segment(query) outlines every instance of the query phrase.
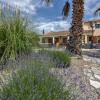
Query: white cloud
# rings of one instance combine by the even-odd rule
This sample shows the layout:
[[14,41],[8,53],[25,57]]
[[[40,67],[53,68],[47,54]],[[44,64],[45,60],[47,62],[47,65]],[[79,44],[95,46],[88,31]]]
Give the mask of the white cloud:
[[57,21],[47,22],[41,23],[39,24],[41,25],[36,28],[40,31],[38,32],[42,32],[44,28],[45,32],[56,31],[64,31],[68,30],[69,26],[70,28],[70,23],[65,21],[59,20],[61,21]]
[[[43,0],[0,0],[0,2],[7,3],[12,7],[16,7],[22,11],[22,12],[27,13],[30,15],[35,15],[37,12],[37,8],[46,7],[42,1]],[[53,7],[53,5],[51,2],[50,7]]]
[[34,0],[35,1],[34,3],[33,0],[5,0],[0,0],[1,2],[9,4],[11,7],[15,7],[21,10],[22,12],[30,14],[36,14],[36,5],[35,2],[38,0]]
[[[21,11],[27,13],[29,15],[33,15],[37,14],[37,8],[45,7],[45,2],[43,5],[41,1],[43,0],[0,0],[0,1],[4,2],[8,2],[10,5],[11,6],[13,7],[16,6],[19,8],[20,8]],[[46,32],[49,31],[63,31],[68,29],[70,25],[70,21],[68,22],[60,20],[63,18],[61,17],[63,16],[61,16],[55,19],[59,20],[60,21],[51,21],[51,23],[49,19],[46,20],[44,16],[44,18],[40,16],[39,16],[37,21],[36,26],[38,26],[37,29],[39,29],[40,33],[44,28]],[[96,9],[96,8],[100,7],[100,0],[85,0],[85,8],[84,6],[85,10],[85,16],[92,16],[89,18],[92,18],[93,14],[93,13]],[[53,4],[51,3],[50,7],[53,7]]]
[[92,17],[95,10],[100,7],[100,0],[85,0],[85,8],[84,6],[85,10],[85,16],[89,15],[90,16]]

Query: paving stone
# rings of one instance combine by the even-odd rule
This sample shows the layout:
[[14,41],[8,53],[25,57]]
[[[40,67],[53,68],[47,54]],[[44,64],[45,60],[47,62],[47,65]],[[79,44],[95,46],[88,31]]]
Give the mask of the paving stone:
[[96,88],[98,88],[96,89],[100,88],[100,82],[96,81],[90,79],[90,84]]
[[92,71],[96,74],[100,75],[100,70],[96,69],[98,68],[93,68],[92,66]]
[[93,75],[99,80],[100,80],[100,75],[95,75],[97,74]]

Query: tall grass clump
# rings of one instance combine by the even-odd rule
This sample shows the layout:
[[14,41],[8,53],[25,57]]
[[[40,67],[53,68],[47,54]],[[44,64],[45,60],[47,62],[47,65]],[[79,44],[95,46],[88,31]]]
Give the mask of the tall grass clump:
[[0,94],[1,100],[70,100],[69,97],[69,93],[68,91],[63,89],[63,84],[61,84],[61,82],[49,73],[49,69],[50,67],[48,62],[48,65],[43,62],[39,61],[33,61],[32,63],[27,65],[26,63],[26,67],[22,68],[23,69],[18,69],[17,71],[12,74],[12,78],[8,81],[8,84],[7,84],[1,89]]
[[45,53],[46,51],[48,56],[49,55],[52,59],[54,62],[55,60],[56,66],[57,67],[64,67],[65,68],[70,66],[70,63],[71,59],[70,54],[69,56],[66,52],[62,51],[56,51],[52,50],[54,51],[50,50],[43,50],[41,51]]
[[1,8],[0,15],[0,62],[4,62],[5,61],[9,58],[11,58],[15,59],[17,55],[18,56],[21,53],[29,53],[31,51],[32,47],[37,45],[38,44],[37,40],[38,42],[37,35],[33,32],[31,31],[29,27],[28,20],[21,15],[20,10],[16,10],[16,9],[12,11],[11,12],[9,8],[8,10],[8,7],[4,8]]
[[50,55],[55,59],[59,60],[59,61],[64,63],[69,62],[70,62],[70,59],[69,55],[62,51],[49,51]]

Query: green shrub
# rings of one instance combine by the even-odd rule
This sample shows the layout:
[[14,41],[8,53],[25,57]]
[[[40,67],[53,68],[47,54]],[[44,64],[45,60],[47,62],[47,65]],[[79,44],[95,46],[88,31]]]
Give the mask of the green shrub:
[[33,62],[33,64],[27,65],[28,66],[19,70],[15,73],[14,72],[11,80],[9,80],[8,84],[4,86],[0,93],[1,100],[69,100],[69,92],[64,90],[63,91],[63,86],[60,82],[60,81],[55,78],[55,77],[50,75],[49,72],[49,68],[48,70],[49,64],[48,62],[48,66],[45,64],[41,62],[42,63],[38,62]]
[[48,52],[47,53],[56,63],[58,68],[59,67],[68,67],[70,64],[70,59],[71,61],[70,55],[69,55],[63,51],[56,51],[44,50],[44,52]]
[[14,60],[16,56],[21,53],[26,53],[27,51],[27,53],[31,51],[32,47],[32,46],[36,46],[38,43],[38,36],[35,34],[37,33],[35,33],[30,30],[28,22],[26,18],[22,17],[19,10],[17,10],[12,12],[7,8],[3,9],[2,7],[0,15],[0,62],[3,62],[9,58],[14,58]]
[[61,62],[65,63],[70,61],[70,59],[69,55],[64,52],[60,51],[52,51],[51,50],[50,55],[54,56],[52,57],[60,61]]

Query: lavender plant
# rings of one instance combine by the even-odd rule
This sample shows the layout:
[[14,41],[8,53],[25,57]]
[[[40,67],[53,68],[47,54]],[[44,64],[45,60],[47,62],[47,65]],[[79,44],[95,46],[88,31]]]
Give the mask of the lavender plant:
[[69,55],[63,51],[53,51],[47,50],[49,51],[43,50],[45,51],[41,51],[43,52],[51,57],[54,62],[56,63],[56,67],[63,68],[67,68],[70,64],[70,59],[71,61],[70,56],[71,55]]
[[[59,80],[55,77],[50,74],[49,73],[49,68],[51,68],[53,66],[51,62],[48,62],[48,60],[43,62],[41,58],[42,58],[40,54],[40,59],[34,58],[33,59],[35,60],[33,60],[29,58],[27,60],[29,62],[26,62],[26,60],[25,61],[26,63],[22,63],[26,66],[22,67],[19,67],[18,69],[18,66],[16,71],[13,71],[12,76],[12,77],[9,81],[8,79],[8,84],[5,84],[1,90],[0,93],[0,99],[3,100],[70,100],[69,96],[69,92],[67,90],[63,90],[63,86]],[[45,57],[44,55],[43,59]]]

